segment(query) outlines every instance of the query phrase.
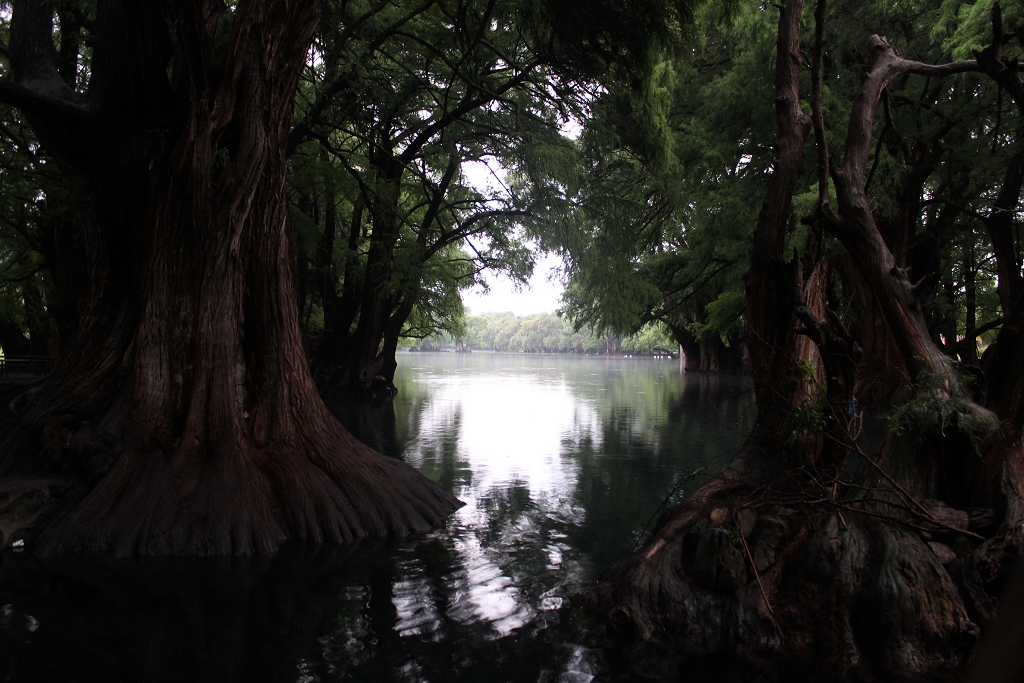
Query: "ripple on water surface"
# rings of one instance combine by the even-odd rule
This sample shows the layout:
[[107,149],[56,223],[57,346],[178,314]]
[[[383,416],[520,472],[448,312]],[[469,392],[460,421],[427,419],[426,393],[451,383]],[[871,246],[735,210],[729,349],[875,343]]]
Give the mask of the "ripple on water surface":
[[129,681],[361,681],[574,682],[635,680],[635,676],[602,650],[602,636],[581,610],[580,592],[606,567],[627,553],[681,476],[700,467],[719,468],[739,444],[752,398],[739,384],[680,375],[678,361],[483,354],[402,354],[396,382],[401,392],[392,406],[339,413],[364,440],[413,464],[466,502],[442,531],[396,545],[369,544],[313,553],[290,550],[270,559],[212,561],[80,562],[39,568],[10,558],[0,567],[0,680],[22,683],[62,680]]

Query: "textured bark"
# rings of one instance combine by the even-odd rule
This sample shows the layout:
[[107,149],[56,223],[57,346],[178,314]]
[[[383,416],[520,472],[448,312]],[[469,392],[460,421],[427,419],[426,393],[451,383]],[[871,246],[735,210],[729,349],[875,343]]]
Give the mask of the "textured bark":
[[976,62],[972,61],[939,66],[927,65],[900,58],[883,37],[873,36],[870,42],[871,54],[870,69],[853,101],[842,163],[832,172],[836,190],[838,215],[829,214],[824,224],[846,248],[872,296],[871,308],[878,312],[895,347],[896,357],[891,360],[898,372],[914,381],[924,372],[936,376],[947,396],[956,384],[948,359],[933,343],[906,269],[900,268],[876,224],[863,186],[875,111],[886,85],[894,79],[909,72],[934,76],[978,69]]
[[820,313],[820,275],[815,272],[816,264],[805,274],[800,259],[786,259],[785,242],[791,218],[792,197],[804,158],[804,148],[813,121],[800,109],[800,22],[804,1],[786,2],[780,9],[775,82],[775,107],[778,130],[777,152],[765,199],[754,230],[750,268],[746,277],[747,337],[758,410],[753,439],[769,452],[783,453],[782,447],[790,435],[789,416],[809,396],[808,378],[799,372],[798,363],[817,363],[816,352],[811,351],[806,337],[796,332],[795,307],[809,303]]
[[713,334],[699,341],[700,356],[699,371],[722,374],[737,374],[742,372],[742,355],[738,344],[727,346],[718,335]]
[[[787,206],[784,159],[798,116],[780,116],[779,157],[757,229],[748,287],[748,320],[758,400],[758,426],[740,456],[719,475],[662,516],[655,533],[638,553],[611,570],[590,594],[593,607],[606,617],[610,635],[639,656],[726,656],[807,680],[921,680],[958,671],[970,655],[981,627],[993,617],[994,593],[1021,551],[1024,400],[1024,353],[1012,353],[1005,395],[1013,398],[996,412],[1014,426],[992,434],[976,456],[964,422],[995,425],[990,413],[967,398],[947,360],[931,340],[913,290],[875,224],[864,193],[865,163],[870,146],[873,115],[886,82],[906,72],[934,75],[979,69],[974,61],[934,67],[900,59],[884,40],[874,37],[869,71],[853,106],[843,162],[832,171],[838,199],[836,213],[822,200],[813,223],[834,232],[849,252],[848,283],[862,289],[861,325],[890,342],[888,396],[937,403],[955,401],[962,415],[941,430],[910,426],[898,433],[872,418],[840,419],[820,428],[824,438],[782,441],[779,434],[798,426],[791,411],[799,404],[800,388],[784,370],[797,356],[793,348],[765,342],[787,339],[782,314],[762,304],[790,305],[819,353],[832,409],[839,409],[852,377],[852,336],[791,294],[787,301],[771,247],[781,233],[767,234],[773,207]],[[799,73],[785,57],[797,46],[801,3],[789,2],[780,9],[776,104],[781,111],[796,97]],[[814,260],[805,259],[792,280],[810,284],[816,276],[799,274]],[[865,361],[878,361],[879,345],[864,349]],[[790,396],[779,398],[788,379]],[[769,416],[783,424],[763,425]],[[803,292],[828,289],[804,285]]]
[[[683,371],[687,373],[703,372],[717,374],[740,374],[744,371],[742,347],[739,340],[732,340],[728,347],[719,336],[712,334],[699,339],[683,326],[669,324],[671,334],[682,350],[684,361]],[[705,322],[703,315],[694,315],[697,322]]]
[[689,373],[699,372],[701,364],[701,350],[699,340],[687,329],[683,326],[669,324],[669,328],[674,338],[680,346],[683,356],[683,366],[684,372]]
[[12,42],[17,86],[32,94],[22,105],[43,144],[68,175],[79,207],[89,276],[77,332],[59,365],[0,448],[0,472],[63,469],[89,480],[84,497],[59,515],[39,534],[37,550],[44,555],[71,553],[223,555],[272,552],[285,542],[340,543],[361,537],[423,532],[439,523],[458,503],[408,465],[377,454],[351,437],[326,411],[309,374],[301,332],[284,186],[286,144],[296,85],[317,16],[315,3],[266,0],[240,2],[228,25],[214,5],[178,3],[144,5],[112,0],[98,4],[89,99],[57,83],[46,3],[22,0],[14,7]]

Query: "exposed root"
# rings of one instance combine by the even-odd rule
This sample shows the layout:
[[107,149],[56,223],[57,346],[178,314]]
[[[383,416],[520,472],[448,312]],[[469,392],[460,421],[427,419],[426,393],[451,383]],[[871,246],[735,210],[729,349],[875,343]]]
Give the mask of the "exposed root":
[[[923,680],[960,671],[973,652],[981,629],[993,617],[993,598],[1024,544],[1024,530],[1009,518],[986,538],[971,527],[973,516],[922,496],[884,470],[887,463],[861,470],[860,485],[822,483],[818,474],[805,474],[803,490],[791,480],[766,486],[763,473],[728,471],[667,512],[647,544],[630,559],[610,571],[590,594],[591,604],[606,620],[609,636],[636,656],[724,656],[810,680]],[[828,495],[817,495],[823,485]]]
[[84,552],[121,556],[144,555],[177,555],[200,556],[271,554],[291,540],[313,545],[348,543],[365,537],[398,537],[425,532],[436,527],[461,504],[407,464],[378,454],[338,430],[334,443],[266,447],[264,451],[246,452],[239,448],[207,458],[159,453],[121,455],[112,469],[84,499],[42,529],[34,548],[42,557]]
[[114,402],[99,419],[84,420],[77,415],[36,407],[39,419],[23,421],[6,441],[0,463],[12,469],[58,472],[79,482],[56,515],[42,525],[31,540],[33,552],[49,557],[80,553],[98,553],[116,556],[151,555],[207,556],[268,554],[293,541],[314,546],[346,544],[361,538],[401,537],[426,532],[440,525],[461,503],[408,464],[373,451],[346,432],[318,402],[309,401],[305,412],[290,410],[273,412],[263,428],[252,424],[256,417],[227,415],[222,423],[209,422],[167,444],[130,421],[132,413]]

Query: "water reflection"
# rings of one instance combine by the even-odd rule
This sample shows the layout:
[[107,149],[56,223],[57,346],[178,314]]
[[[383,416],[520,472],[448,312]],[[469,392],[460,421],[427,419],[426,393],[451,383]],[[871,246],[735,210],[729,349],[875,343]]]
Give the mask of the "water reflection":
[[604,653],[600,631],[583,615],[578,594],[601,570],[627,553],[679,477],[702,466],[714,471],[739,444],[751,397],[737,384],[682,377],[672,361],[475,354],[411,355],[403,357],[396,383],[401,391],[392,407],[345,415],[433,478],[467,502],[441,531],[397,546],[347,549],[326,555],[284,553],[271,560],[247,563],[99,563],[38,569],[8,560],[0,569],[0,680],[17,682],[63,680],[156,681],[184,680],[253,681],[633,681],[633,674]]
[[529,622],[534,614],[532,608],[520,598],[520,592],[513,579],[503,573],[491,553],[484,549],[476,537],[457,540],[455,546],[462,567],[447,577],[455,591],[447,616],[463,624],[468,624],[478,621],[489,622],[498,636],[503,636]]

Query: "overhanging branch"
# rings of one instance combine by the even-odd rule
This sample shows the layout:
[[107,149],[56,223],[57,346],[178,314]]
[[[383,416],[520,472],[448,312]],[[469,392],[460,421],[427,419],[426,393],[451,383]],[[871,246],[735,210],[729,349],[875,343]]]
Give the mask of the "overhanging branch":
[[44,93],[38,90],[7,79],[0,79],[0,101],[20,109],[27,114],[53,119],[65,125],[77,122],[84,122],[88,116],[88,110],[83,106],[63,98]]

